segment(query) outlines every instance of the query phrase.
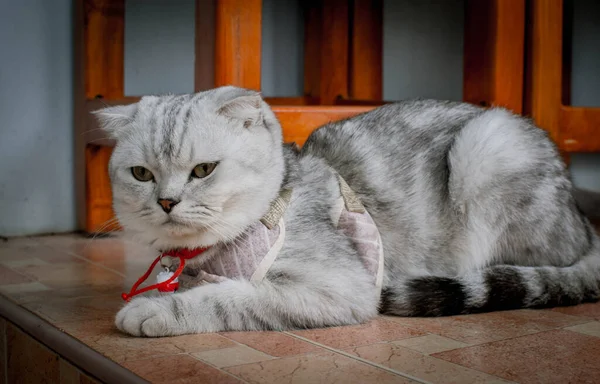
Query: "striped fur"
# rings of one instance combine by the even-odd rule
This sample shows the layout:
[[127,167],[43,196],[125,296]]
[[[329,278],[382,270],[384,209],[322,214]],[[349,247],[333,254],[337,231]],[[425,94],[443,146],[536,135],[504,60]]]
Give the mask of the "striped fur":
[[[380,309],[383,313],[405,316],[441,316],[521,308],[532,308],[576,304],[600,299],[600,244],[594,229],[580,211],[573,197],[573,188],[567,172],[554,146],[542,131],[527,121],[501,109],[483,110],[462,104],[425,101],[414,101],[384,107],[374,112],[340,123],[330,125],[314,133],[306,144],[305,151],[324,157],[361,195],[384,237],[387,276]],[[587,212],[592,200],[588,197]]]
[[[598,237],[576,204],[569,175],[552,141],[529,121],[501,109],[482,109],[468,104],[428,100],[411,100],[388,105],[346,120],[328,124],[312,133],[302,150],[282,145],[281,127],[271,110],[258,93],[229,86],[191,95],[145,97],[135,105],[108,108],[97,113],[104,127],[117,141],[110,165],[115,211],[128,236],[160,249],[216,245],[235,247],[236,239],[258,221],[283,187],[294,190],[284,217],[286,232],[283,248],[262,282],[252,282],[240,278],[203,282],[202,259],[196,261],[181,277],[182,285],[191,288],[170,296],[136,298],[117,313],[116,326],[123,331],[136,336],[162,336],[198,332],[249,330],[284,330],[364,323],[381,312],[405,316],[438,316],[496,310],[574,304],[599,298],[600,244]],[[331,215],[340,196],[336,174],[344,178],[363,203],[379,229],[385,256],[383,294],[381,298],[351,239],[336,229]],[[210,176],[200,180],[189,175],[196,165],[206,162],[219,163]],[[140,182],[131,175],[133,166],[144,166],[155,175],[152,181]],[[159,197],[181,201],[166,214],[157,203]],[[219,257],[216,246],[202,255],[207,258]]]

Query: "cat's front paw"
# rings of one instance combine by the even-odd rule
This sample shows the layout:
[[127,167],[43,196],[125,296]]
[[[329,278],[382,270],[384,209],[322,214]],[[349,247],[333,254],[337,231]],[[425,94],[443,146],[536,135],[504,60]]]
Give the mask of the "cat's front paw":
[[125,333],[135,336],[152,337],[156,337],[169,336],[182,333],[180,328],[181,326],[176,318],[172,308],[173,297],[146,298],[141,297],[134,299],[124,307],[117,313],[115,323],[118,329]]

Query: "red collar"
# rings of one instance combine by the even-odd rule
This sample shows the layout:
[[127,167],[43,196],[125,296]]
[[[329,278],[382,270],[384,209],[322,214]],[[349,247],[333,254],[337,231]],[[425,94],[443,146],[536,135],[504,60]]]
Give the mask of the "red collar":
[[[172,250],[164,252],[156,258],[144,275],[138,279],[131,289],[129,293],[124,293],[120,296],[126,301],[128,301],[134,296],[153,289],[157,289],[162,292],[168,292],[176,290],[178,286],[178,283],[173,281],[181,274],[185,265],[185,261],[194,258],[210,248],[197,248],[193,249],[185,248],[181,249]],[[150,275],[155,266],[157,265],[163,256],[178,257],[180,261],[178,268],[169,279],[161,283],[151,285],[138,290],[138,288]]]
[[192,249],[186,248],[177,249],[163,252],[160,257],[166,256],[184,258],[182,259],[188,260],[193,258],[201,254],[210,248],[196,248]]

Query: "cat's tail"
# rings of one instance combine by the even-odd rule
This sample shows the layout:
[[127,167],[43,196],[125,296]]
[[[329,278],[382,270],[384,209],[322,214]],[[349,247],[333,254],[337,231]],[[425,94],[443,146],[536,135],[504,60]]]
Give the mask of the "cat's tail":
[[591,252],[576,263],[567,267],[526,267],[507,265],[491,266],[457,278],[426,276],[399,281],[385,288],[381,300],[381,313],[405,316],[442,316],[513,309],[574,305],[584,302],[600,300],[600,246],[597,239]]

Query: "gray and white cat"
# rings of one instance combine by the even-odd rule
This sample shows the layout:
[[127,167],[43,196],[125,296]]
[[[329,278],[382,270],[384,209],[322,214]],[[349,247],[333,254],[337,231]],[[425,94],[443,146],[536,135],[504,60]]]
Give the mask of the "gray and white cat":
[[[393,103],[346,120],[325,125],[312,134],[300,152],[282,144],[281,127],[269,107],[256,92],[233,87],[224,87],[192,95],[143,97],[137,104],[107,108],[97,113],[103,127],[117,142],[110,164],[115,212],[127,235],[161,250],[202,247],[232,242],[260,219],[283,188],[294,191],[283,218],[286,230],[284,244],[265,278],[258,283],[236,278],[198,286],[169,296],[135,298],[116,315],[117,328],[135,336],[163,336],[189,333],[240,330],[278,330],[358,324],[373,318],[380,312],[408,316],[435,316],[517,308],[574,304],[600,298],[600,242],[588,220],[578,210],[565,166],[548,136],[529,121],[501,109],[483,109],[463,103],[422,100]],[[382,239],[385,258],[384,293],[379,295],[370,275],[362,265],[353,242],[333,225],[330,212],[341,193],[335,174],[340,174],[356,193],[376,223]],[[194,286],[200,264],[181,277],[186,286]],[[171,201],[168,210],[156,202],[160,199]]]

